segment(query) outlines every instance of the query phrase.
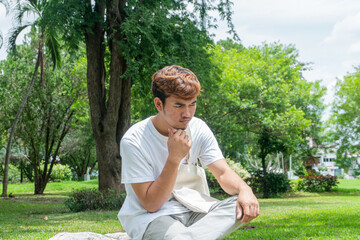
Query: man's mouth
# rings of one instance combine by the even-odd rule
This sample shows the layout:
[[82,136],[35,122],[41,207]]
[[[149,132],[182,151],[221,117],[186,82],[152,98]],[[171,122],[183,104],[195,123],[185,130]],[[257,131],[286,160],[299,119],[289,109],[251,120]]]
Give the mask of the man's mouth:
[[179,121],[182,123],[186,123],[190,122],[191,119],[190,118],[188,119],[183,119]]

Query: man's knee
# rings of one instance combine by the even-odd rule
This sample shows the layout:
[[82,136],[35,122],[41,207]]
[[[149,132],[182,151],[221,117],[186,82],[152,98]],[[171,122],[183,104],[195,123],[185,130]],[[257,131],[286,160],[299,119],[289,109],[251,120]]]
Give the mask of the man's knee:
[[182,223],[169,216],[162,216],[153,220],[148,226],[143,236],[143,240],[158,239],[171,239],[186,227]]
[[215,204],[211,207],[210,211],[212,211],[217,208],[227,208],[232,209],[234,208],[236,212],[236,208],[237,196],[233,196],[231,197],[230,197],[219,202]]

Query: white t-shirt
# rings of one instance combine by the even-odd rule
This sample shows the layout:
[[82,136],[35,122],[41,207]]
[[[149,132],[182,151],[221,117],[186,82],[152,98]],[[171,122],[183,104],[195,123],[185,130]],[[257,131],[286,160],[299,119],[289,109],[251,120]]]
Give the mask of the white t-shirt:
[[[189,210],[176,201],[171,196],[158,211],[151,213],[144,209],[131,185],[133,183],[149,182],[154,181],[158,178],[162,171],[167,160],[168,154],[167,142],[168,138],[162,135],[157,131],[150,117],[134,125],[126,132],[121,141],[120,146],[120,152],[122,159],[122,182],[125,186],[127,196],[123,205],[118,214],[118,217],[123,227],[129,236],[133,239],[141,239],[146,229],[148,224],[156,218],[165,215],[170,215],[188,212]],[[193,143],[190,152],[190,162],[199,159],[203,168],[219,159],[224,158],[216,140],[212,132],[205,122],[195,117],[189,123]]]

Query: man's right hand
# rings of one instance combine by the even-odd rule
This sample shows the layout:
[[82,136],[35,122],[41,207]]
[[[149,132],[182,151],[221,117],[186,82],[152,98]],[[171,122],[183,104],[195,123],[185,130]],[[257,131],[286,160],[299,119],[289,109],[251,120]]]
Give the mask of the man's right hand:
[[177,164],[179,164],[184,157],[188,154],[192,145],[192,140],[190,140],[185,131],[180,129],[179,130],[173,129],[168,129],[169,132],[167,146],[168,144],[168,153],[169,151],[168,161],[172,161]]

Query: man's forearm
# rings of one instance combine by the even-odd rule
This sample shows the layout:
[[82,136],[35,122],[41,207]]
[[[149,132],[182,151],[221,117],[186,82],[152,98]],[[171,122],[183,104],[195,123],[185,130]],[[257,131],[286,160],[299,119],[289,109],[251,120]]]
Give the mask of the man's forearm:
[[220,175],[218,180],[220,185],[223,189],[226,192],[231,195],[236,195],[243,191],[251,191],[251,189],[243,179],[237,174],[232,170],[230,169],[231,170],[227,170],[227,172],[221,175]]
[[168,200],[173,190],[176,180],[178,169],[178,164],[174,161],[170,161],[168,159],[161,174],[155,181],[150,183],[147,189],[143,195],[138,197],[142,204],[145,209],[150,212],[155,212],[160,209],[163,204]]
[[251,188],[243,181],[241,177],[232,170],[226,162],[225,159],[221,159],[209,165],[208,166],[209,169],[213,174],[217,180],[224,191],[231,195],[235,195],[241,193],[239,192],[251,190]]

